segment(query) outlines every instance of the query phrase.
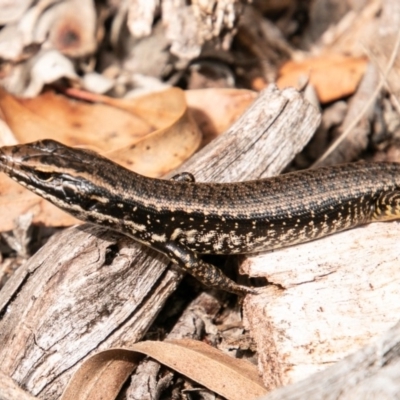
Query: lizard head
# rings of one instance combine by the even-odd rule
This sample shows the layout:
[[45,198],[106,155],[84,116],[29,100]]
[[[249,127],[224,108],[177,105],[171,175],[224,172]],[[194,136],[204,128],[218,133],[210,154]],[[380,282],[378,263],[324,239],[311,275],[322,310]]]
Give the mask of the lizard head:
[[104,184],[99,184],[99,180],[107,181],[114,180],[115,182],[116,177],[107,172],[114,163],[89,150],[69,147],[53,140],[48,139],[30,143],[12,146],[7,146],[0,148],[0,171],[4,172],[11,178],[35,193],[48,200],[57,206],[79,217],[79,213],[82,208],[88,209],[106,200],[103,192]]

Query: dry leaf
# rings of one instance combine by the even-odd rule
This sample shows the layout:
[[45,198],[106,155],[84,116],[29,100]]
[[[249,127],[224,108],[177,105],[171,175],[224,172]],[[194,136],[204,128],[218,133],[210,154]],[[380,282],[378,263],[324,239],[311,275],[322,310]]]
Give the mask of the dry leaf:
[[299,81],[305,78],[314,86],[321,103],[327,103],[353,94],[357,87],[366,69],[367,61],[365,58],[360,58],[348,57],[332,54],[334,55],[325,55],[322,57],[309,59],[302,62],[298,62],[288,61],[280,70],[277,84],[279,88],[292,87],[299,87]]
[[81,57],[93,53],[97,46],[96,37],[96,10],[93,0],[67,0],[69,1],[57,2],[51,7],[43,12],[41,19],[38,23],[39,25],[36,30],[36,35],[40,32],[43,36],[43,40],[47,39],[50,43],[52,47],[58,50],[62,53],[71,57]]
[[97,354],[86,360],[72,378],[61,398],[63,400],[93,400],[98,398],[98,392],[102,393],[102,400],[115,399],[121,387],[129,375],[136,367],[142,357],[138,353],[144,354],[151,357],[224,397],[230,400],[252,399],[264,395],[266,391],[258,374],[257,368],[248,362],[230,357],[218,350],[202,342],[186,339],[164,342],[157,342],[149,341],[134,344],[130,349],[111,349]]
[[144,175],[154,177],[159,177],[176,168],[199,148],[201,140],[201,134],[188,109],[183,91],[176,87],[166,90],[132,99],[114,99],[108,98],[108,103],[141,118],[151,122],[156,130],[141,140],[128,147],[118,149],[105,153],[106,156],[126,167]]
[[80,145],[93,148],[100,152],[130,144],[149,133],[153,129],[151,125],[129,113],[101,104],[90,104],[69,99],[63,96],[48,92],[33,99],[23,99],[17,98],[1,90],[0,95],[0,105],[5,121],[11,129],[19,143],[29,142],[46,138],[51,138],[72,146]]
[[63,79],[70,79],[71,84],[79,82],[79,77],[75,72],[73,62],[67,57],[56,50],[52,49],[45,51],[41,51],[39,54],[32,58],[32,65],[26,63],[25,68],[29,70],[29,83],[25,88],[23,94],[26,97],[34,97],[41,93],[45,85],[53,83]]
[[75,81],[79,80],[72,61],[64,56],[73,57],[80,57],[92,54],[96,49],[103,33],[102,25],[93,0],[76,0],[60,1],[54,0],[30,1],[21,0],[14,2],[7,1],[0,4],[2,25],[5,25],[0,34],[0,54],[2,59],[12,61],[2,75],[2,85],[14,93],[25,96],[35,96],[39,94],[46,83],[52,83],[61,78],[65,78]]
[[124,349],[110,349],[94,355],[84,362],[73,376],[62,396],[60,400],[97,400],[100,392],[102,395],[102,400],[111,400],[116,398],[122,386],[131,373],[135,370],[143,355]]

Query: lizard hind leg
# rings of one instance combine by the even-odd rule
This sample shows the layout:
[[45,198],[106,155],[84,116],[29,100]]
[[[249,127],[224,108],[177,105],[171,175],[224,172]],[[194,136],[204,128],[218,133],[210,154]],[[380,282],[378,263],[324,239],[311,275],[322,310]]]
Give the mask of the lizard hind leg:
[[222,271],[213,265],[205,262],[198,256],[198,254],[188,249],[181,244],[172,241],[163,244],[163,249],[159,249],[170,258],[172,262],[173,262],[179,266],[185,271],[189,273],[205,285],[214,288],[234,293],[242,296],[246,294],[256,294],[255,290],[245,286],[239,285],[225,275],[224,275]]

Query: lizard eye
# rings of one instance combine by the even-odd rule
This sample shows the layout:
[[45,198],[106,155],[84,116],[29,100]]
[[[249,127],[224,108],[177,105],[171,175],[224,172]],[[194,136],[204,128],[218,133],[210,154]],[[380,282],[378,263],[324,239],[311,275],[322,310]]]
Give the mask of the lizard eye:
[[35,176],[40,180],[44,182],[50,182],[54,179],[54,175],[51,172],[35,171]]

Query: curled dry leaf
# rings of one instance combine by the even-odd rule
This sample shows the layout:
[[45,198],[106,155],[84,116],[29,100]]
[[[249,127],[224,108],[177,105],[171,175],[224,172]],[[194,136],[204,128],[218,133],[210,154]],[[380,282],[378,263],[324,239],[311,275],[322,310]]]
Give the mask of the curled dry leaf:
[[149,341],[134,344],[130,349],[111,349],[97,354],[88,359],[73,376],[60,400],[70,400],[77,399],[86,400],[97,399],[98,393],[102,393],[102,400],[110,400],[116,398],[121,387],[130,374],[137,366],[143,354],[151,357],[224,397],[231,400],[253,399],[263,395],[266,391],[258,374],[257,368],[248,362],[230,357],[218,350],[202,342],[187,339],[162,342]]
[[69,1],[57,2],[49,10],[45,10],[39,22],[36,30],[36,34],[42,33],[43,39],[47,38],[53,48],[57,49],[62,53],[71,57],[81,57],[93,53],[97,45],[96,40],[96,12],[93,0],[67,0]]
[[[141,119],[152,122],[154,130],[143,140],[137,141],[130,146],[113,150],[104,154],[125,167],[147,176],[158,177],[163,175],[177,167],[198,149],[201,141],[201,135],[197,125],[188,110],[184,92],[176,88],[173,88],[134,99],[110,99],[112,105],[130,113]],[[160,168],[161,163],[164,167]]]
[[48,92],[33,99],[20,99],[3,92],[0,96],[0,107],[3,113],[5,121],[13,132],[18,142],[23,143],[47,138],[51,138],[72,146],[85,146],[103,152],[109,149],[121,147],[135,141],[149,134],[153,130],[151,122],[147,123],[134,115],[103,104],[90,104],[69,99],[63,96]]
[[[177,88],[130,100],[109,100],[109,104],[91,104],[70,99],[48,92],[34,99],[18,99],[0,90],[0,115],[14,134],[17,142],[28,142],[47,138],[51,138],[73,146],[79,145],[91,148],[105,155],[125,167],[148,176],[160,176],[176,167],[183,161],[192,155],[201,143],[201,134],[188,112],[183,92]],[[34,215],[34,222],[49,225],[65,226],[77,222],[73,218],[31,193],[21,188],[5,176],[0,175],[0,188],[1,198],[0,211],[3,215],[1,231],[10,230],[14,225],[13,220],[19,215],[31,211]]]
[[26,97],[35,97],[41,92],[46,84],[54,83],[63,78],[68,79],[72,82],[78,82],[79,78],[74,69],[74,66],[71,60],[56,50],[41,51],[38,55],[32,58],[32,65],[27,65],[27,69],[29,69],[29,83],[25,88],[23,94]]
[[315,87],[319,100],[323,103],[330,102],[353,94],[357,87],[366,69],[367,64],[367,60],[362,57],[355,58],[338,55],[325,55],[319,58],[308,59],[303,62],[298,62],[288,61],[281,69],[277,84],[279,88],[290,87],[299,87],[299,81],[303,78],[308,78],[310,83]]
[[[38,1],[30,8],[31,2],[17,0],[11,8],[11,1],[6,7],[7,13],[3,4],[0,20],[2,26],[6,22],[15,22],[6,26],[7,30],[12,30],[19,45],[15,51],[11,49],[16,42],[9,41],[4,35],[0,41],[3,50],[2,54],[7,56],[7,60],[17,60],[22,57],[24,48],[36,44],[43,45],[43,48],[52,48],[72,57],[78,57],[87,55],[93,52],[97,46],[96,39],[96,10],[92,0],[71,0],[65,1],[46,0]],[[79,12],[75,11],[79,8]]]

